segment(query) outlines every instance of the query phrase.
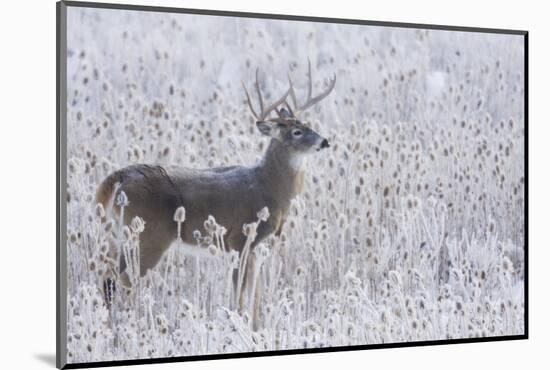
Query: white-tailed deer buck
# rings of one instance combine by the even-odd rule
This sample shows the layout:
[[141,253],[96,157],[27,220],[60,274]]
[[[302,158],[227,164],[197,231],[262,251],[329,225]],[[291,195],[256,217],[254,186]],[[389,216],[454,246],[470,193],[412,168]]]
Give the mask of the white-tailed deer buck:
[[[193,169],[174,166],[163,166],[140,164],[132,165],[112,173],[98,186],[96,201],[119,216],[120,210],[113,200],[124,190],[130,203],[124,208],[124,223],[128,225],[136,215],[145,220],[145,228],[140,237],[140,271],[141,277],[158,263],[164,253],[176,239],[178,235],[174,214],[178,207],[183,206],[186,212],[186,218],[181,231],[183,242],[187,244],[196,244],[192,234],[196,230],[203,231],[205,221],[211,214],[217,223],[226,227],[225,246],[241,252],[247,237],[243,233],[243,225],[257,220],[257,212],[267,206],[270,215],[267,221],[260,224],[253,247],[268,235],[280,232],[292,199],[302,190],[304,178],[304,159],[308,155],[329,147],[328,141],[298,119],[299,114],[325,98],[334,88],[336,76],[330,80],[327,90],[312,98],[311,67],[308,63],[307,97],[305,103],[299,105],[290,77],[289,88],[282,97],[270,104],[264,103],[256,70],[255,88],[259,103],[259,113],[253,108],[248,91],[244,88],[249,107],[256,120],[256,126],[262,134],[272,139],[261,161],[254,166],[235,166],[201,169]],[[126,267],[124,259],[120,257],[119,273],[123,274]],[[294,108],[290,107],[286,100],[289,96]],[[270,117],[271,112],[277,112],[277,117]]]

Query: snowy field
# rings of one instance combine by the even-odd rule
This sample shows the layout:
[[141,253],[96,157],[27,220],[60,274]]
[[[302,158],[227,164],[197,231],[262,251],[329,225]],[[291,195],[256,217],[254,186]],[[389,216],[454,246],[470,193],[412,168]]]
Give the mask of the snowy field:
[[[524,334],[524,124],[523,37],[517,36],[246,19],[69,8],[68,15],[68,362],[79,362],[193,355]],[[258,66],[266,97],[280,95],[287,87],[287,74],[291,73],[300,95],[304,92],[308,57],[312,64],[316,91],[320,91],[334,73],[338,79],[333,93],[304,116],[333,145],[309,159],[304,190],[294,201],[281,237],[270,236],[257,252],[262,258],[261,329],[252,331],[249,309],[239,313],[232,307],[231,275],[240,256],[220,254],[208,260],[186,255],[175,244],[159,264],[130,291],[118,290],[111,310],[104,303],[100,275],[118,265],[105,254],[108,239],[122,240],[116,220],[102,221],[93,199],[97,186],[110,172],[133,163],[175,164],[193,168],[256,163],[269,142],[255,129],[240,81],[251,85]],[[124,248],[138,248],[140,224],[126,229]]]

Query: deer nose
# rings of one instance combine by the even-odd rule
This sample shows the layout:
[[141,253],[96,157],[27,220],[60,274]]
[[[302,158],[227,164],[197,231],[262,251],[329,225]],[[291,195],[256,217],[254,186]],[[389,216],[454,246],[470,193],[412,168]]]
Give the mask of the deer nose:
[[329,143],[327,139],[323,139],[322,143],[321,144],[321,149],[330,147]]

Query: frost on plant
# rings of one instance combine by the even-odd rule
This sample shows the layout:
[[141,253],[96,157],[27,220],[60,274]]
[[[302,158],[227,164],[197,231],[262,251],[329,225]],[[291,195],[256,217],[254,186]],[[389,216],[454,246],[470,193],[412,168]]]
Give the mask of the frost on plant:
[[[81,362],[382,343],[524,334],[524,141],[523,40],[520,36],[295,22],[175,14],[70,8],[68,14],[68,239],[68,362]],[[140,236],[150,225],[138,216],[125,225],[122,216],[134,200],[121,191],[110,208],[95,204],[94,196],[98,183],[114,170],[137,162],[198,168],[255,164],[268,143],[254,131],[241,86],[242,77],[252,75],[255,65],[269,71],[268,84],[283,88],[292,73],[298,96],[306,92],[302,64],[309,59],[322,76],[337,74],[338,82],[325,104],[305,113],[314,128],[320,128],[332,143],[328,152],[308,159],[303,191],[293,200],[282,231],[250,249],[260,225],[273,217],[268,209],[258,209],[257,218],[241,227],[247,241],[241,254],[225,246],[226,227],[210,216],[192,236],[196,245],[182,246],[183,227],[193,215],[180,204],[175,204],[170,217],[177,226],[174,243],[156,267],[144,274],[140,271]],[[255,295],[240,293],[251,260]],[[123,254],[127,268],[121,273],[119,256]],[[115,288],[103,282],[105,276],[118,283]],[[186,248],[203,253],[184,254]],[[313,87],[319,91],[327,80]]]

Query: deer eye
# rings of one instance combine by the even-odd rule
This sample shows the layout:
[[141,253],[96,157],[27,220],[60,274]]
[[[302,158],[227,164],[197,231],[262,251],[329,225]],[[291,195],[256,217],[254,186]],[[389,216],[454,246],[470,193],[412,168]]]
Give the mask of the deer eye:
[[299,137],[303,135],[303,134],[302,130],[296,129],[292,131],[293,136],[295,137]]

